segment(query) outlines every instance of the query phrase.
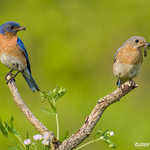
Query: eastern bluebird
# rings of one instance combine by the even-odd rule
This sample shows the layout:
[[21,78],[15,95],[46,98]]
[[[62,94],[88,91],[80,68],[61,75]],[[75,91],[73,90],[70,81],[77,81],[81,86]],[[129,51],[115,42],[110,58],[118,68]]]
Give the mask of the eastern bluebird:
[[25,27],[19,25],[18,23],[14,22],[8,22],[6,23],[1,25],[0,28],[0,59],[1,63],[5,65],[12,70],[6,75],[6,78],[8,74],[14,72],[12,71],[17,71],[17,72],[13,77],[13,78],[8,81],[8,82],[12,80],[16,77],[19,72],[21,72],[27,83],[32,90],[33,92],[38,91],[39,91],[39,89],[36,83],[33,78],[31,73],[30,64],[28,56],[28,54],[23,43],[19,37],[17,37],[17,32],[20,31],[25,30]]
[[129,80],[130,81],[137,75],[140,69],[143,59],[142,49],[145,48],[144,50],[144,54],[146,57],[147,52],[146,50],[149,46],[150,48],[150,43],[147,43],[144,38],[145,37],[136,36],[132,36],[134,37],[129,38],[117,51],[114,57],[113,72],[114,74],[117,78],[118,79],[117,84],[118,87],[121,87],[121,83],[122,85],[124,82]]

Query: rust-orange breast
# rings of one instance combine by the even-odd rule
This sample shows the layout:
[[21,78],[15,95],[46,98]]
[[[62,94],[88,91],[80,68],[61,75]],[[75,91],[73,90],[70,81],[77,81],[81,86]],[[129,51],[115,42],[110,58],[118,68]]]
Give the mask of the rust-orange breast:
[[26,59],[24,55],[24,54],[25,53],[20,50],[18,45],[17,44],[17,36],[5,36],[1,34],[0,35],[0,55],[4,53],[8,55],[10,55],[16,57],[25,65],[26,65]]
[[124,48],[120,48],[120,50],[117,55],[116,57],[117,61],[118,59],[120,63],[125,64],[137,64],[142,63],[143,59],[142,52],[140,49],[133,48],[128,46],[129,47]]

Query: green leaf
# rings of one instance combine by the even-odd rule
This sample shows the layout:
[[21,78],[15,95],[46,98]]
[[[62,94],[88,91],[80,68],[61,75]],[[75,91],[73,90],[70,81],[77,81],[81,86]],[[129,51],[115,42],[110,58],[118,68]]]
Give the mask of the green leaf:
[[8,128],[8,131],[11,133],[15,135],[19,135],[16,129],[14,128]]
[[52,112],[51,112],[47,109],[45,108],[40,109],[45,113],[47,113],[49,115],[56,115],[56,113]]
[[13,128],[13,124],[14,120],[13,116],[11,116],[10,121],[10,127]]
[[49,102],[50,105],[54,113],[56,113],[56,106],[51,102]]
[[109,143],[109,147],[112,148],[116,148],[116,144],[115,146],[112,142],[110,145]]
[[5,126],[6,129],[11,133],[17,135],[18,134],[15,128],[14,129],[12,123],[10,123],[10,125],[6,122],[4,122]]
[[45,100],[51,101],[54,105],[54,100],[55,102],[60,98],[66,93],[66,89],[62,87],[58,87],[58,86],[52,90],[40,92],[41,98],[42,100],[47,101]]
[[3,135],[7,137],[8,137],[8,132],[6,127],[4,126],[2,121],[0,119],[0,129]]
[[104,133],[103,132],[102,130],[98,130],[96,133],[96,136],[100,136]]
[[102,137],[103,136],[107,138],[109,130],[108,129],[106,130],[102,133]]

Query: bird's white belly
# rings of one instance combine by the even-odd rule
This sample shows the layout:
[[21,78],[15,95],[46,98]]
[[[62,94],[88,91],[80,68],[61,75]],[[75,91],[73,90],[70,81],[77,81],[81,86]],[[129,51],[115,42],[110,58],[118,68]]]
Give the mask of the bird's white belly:
[[18,58],[14,56],[10,56],[4,53],[0,55],[0,59],[1,63],[5,65],[11,69],[12,69],[16,70],[21,71],[25,69],[25,65],[23,65],[19,59],[16,59]]
[[135,65],[131,64],[125,64],[117,63],[118,62],[114,63],[113,68],[113,72],[116,77],[126,79],[132,79],[133,78],[138,74],[141,64],[136,64],[138,65],[133,64]]

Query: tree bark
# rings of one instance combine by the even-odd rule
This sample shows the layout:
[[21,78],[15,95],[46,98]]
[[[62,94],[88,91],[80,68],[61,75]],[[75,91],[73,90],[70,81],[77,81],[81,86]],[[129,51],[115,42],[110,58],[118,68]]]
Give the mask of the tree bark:
[[115,91],[110,94],[98,100],[96,106],[95,106],[90,114],[85,121],[81,128],[74,134],[64,141],[62,143],[58,148],[57,150],[71,150],[75,148],[84,140],[91,134],[94,128],[100,119],[103,113],[106,109],[109,106],[114,103],[118,101],[120,101],[121,98],[127,94],[132,90],[138,86],[133,82],[135,81],[131,81],[129,82],[125,82],[127,83],[123,84],[121,88],[117,88]]
[[[25,116],[34,127],[42,134],[49,134],[50,143],[54,144],[53,145],[52,149],[59,150],[71,150],[75,148],[81,143],[90,135],[106,109],[108,107],[112,104],[119,101],[123,97],[131,91],[137,87],[137,86],[134,81],[127,82],[123,84],[121,88],[118,88],[113,92],[102,98],[97,101],[97,103],[93,109],[90,114],[86,119],[84,123],[80,129],[74,134],[72,135],[61,143],[58,141],[52,131],[50,131],[35,117],[31,111],[24,102],[21,96],[20,95],[18,90],[14,81],[12,79],[12,81],[8,83],[8,86],[12,95],[13,95],[14,101],[18,107],[24,114]],[[11,75],[9,75],[8,74],[7,79],[8,81],[11,77]]]

